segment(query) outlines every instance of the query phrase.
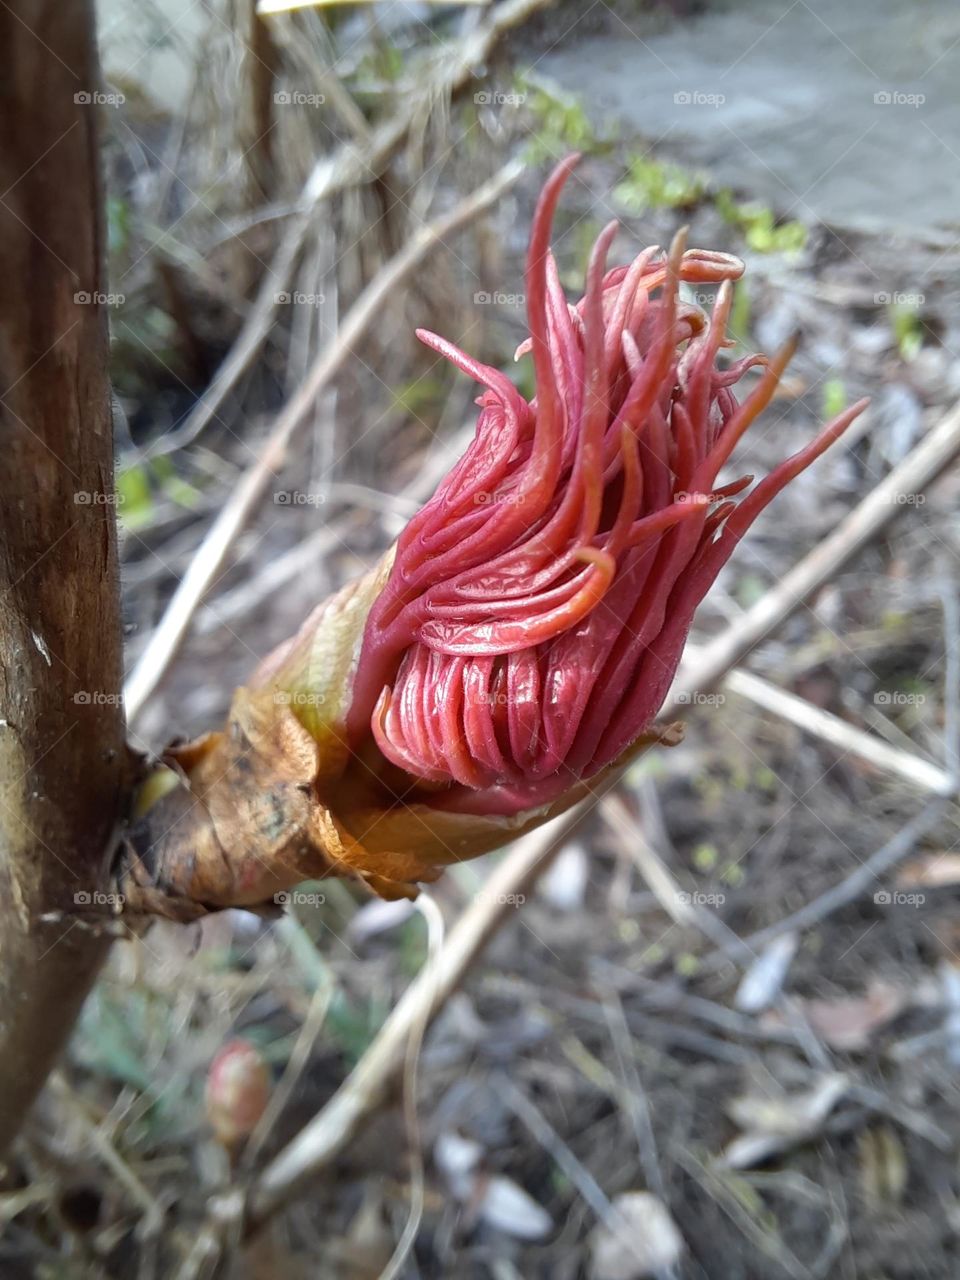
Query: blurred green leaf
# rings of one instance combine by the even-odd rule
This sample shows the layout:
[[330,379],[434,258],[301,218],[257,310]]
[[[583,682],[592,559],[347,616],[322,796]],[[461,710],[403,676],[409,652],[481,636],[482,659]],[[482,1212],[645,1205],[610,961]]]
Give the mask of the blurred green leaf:
[[587,152],[595,151],[601,143],[579,98],[552,90],[542,85],[534,85],[522,77],[518,77],[515,82],[517,93],[525,96],[525,104],[532,118],[531,138],[525,151],[525,160],[532,166],[555,162],[558,156],[572,150]]
[[200,490],[185,480],[178,474],[170,457],[161,455],[152,461],[152,471],[158,482],[163,493],[178,505],[191,509],[196,509],[200,502],[202,495]]
[[715,207],[726,222],[735,227],[742,233],[748,246],[759,253],[778,253],[795,254],[802,250],[806,242],[807,230],[802,222],[791,220],[777,223],[773,210],[769,207],[756,202],[738,203],[728,189],[718,191],[714,198]]
[[906,362],[913,361],[923,346],[923,329],[918,311],[915,307],[900,303],[894,303],[889,306],[888,311],[892,328],[900,355]]
[[702,197],[706,188],[705,176],[670,162],[660,161],[644,156],[630,160],[626,177],[614,188],[613,195],[615,200],[630,213],[641,214],[652,208],[685,208],[695,205]]
[[130,236],[130,207],[128,201],[116,196],[108,196],[106,203],[108,246],[108,259],[124,254],[129,244]]
[[822,405],[822,413],[824,418],[831,419],[842,413],[847,406],[848,400],[845,385],[841,378],[830,378],[823,384]]
[[117,476],[118,510],[122,522],[130,528],[140,527],[150,521],[154,505],[148,470],[145,465],[135,465],[121,471]]

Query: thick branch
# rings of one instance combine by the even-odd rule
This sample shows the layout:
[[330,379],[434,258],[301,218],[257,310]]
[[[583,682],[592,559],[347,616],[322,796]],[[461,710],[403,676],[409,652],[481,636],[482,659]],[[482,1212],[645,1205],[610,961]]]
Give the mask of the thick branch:
[[112,442],[105,313],[95,299],[103,292],[95,96],[99,90],[92,5],[85,0],[16,0],[0,7],[0,40],[6,68],[0,90],[0,415],[3,464],[0,476],[0,865],[0,1150],[8,1143],[67,1037],[102,957],[105,944],[97,933],[78,923],[76,894],[92,895],[105,863],[126,769],[120,685],[121,632],[114,518]]

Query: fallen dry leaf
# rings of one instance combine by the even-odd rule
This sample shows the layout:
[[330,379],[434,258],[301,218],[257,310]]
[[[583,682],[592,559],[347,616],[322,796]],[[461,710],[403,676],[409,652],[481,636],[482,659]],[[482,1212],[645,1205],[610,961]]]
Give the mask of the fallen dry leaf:
[[592,1234],[590,1243],[591,1263],[590,1280],[640,1280],[661,1274],[677,1265],[684,1250],[684,1241],[668,1209],[659,1198],[649,1192],[629,1192],[616,1197],[612,1203],[615,1216],[614,1222],[599,1224]]
[[493,1228],[518,1239],[531,1240],[543,1239],[553,1231],[554,1223],[548,1212],[514,1181],[502,1175],[487,1175],[482,1167],[485,1150],[479,1143],[450,1130],[439,1134],[434,1147],[434,1160],[455,1199],[468,1206],[475,1217]]
[[884,982],[876,981],[870,983],[866,994],[862,997],[850,996],[832,1000],[814,999],[802,1002],[805,1015],[816,1033],[828,1046],[839,1051],[852,1052],[862,1051],[868,1047],[875,1032],[896,1018],[906,1005],[907,996],[904,991]]
[[844,1073],[830,1073],[824,1075],[809,1089],[793,1093],[751,1093],[735,1099],[728,1104],[727,1113],[745,1132],[729,1144],[720,1158],[720,1164],[732,1168],[749,1168],[816,1135],[837,1103],[849,1090],[851,1079]]
[[479,1217],[490,1226],[515,1238],[532,1241],[543,1239],[553,1231],[554,1225],[550,1214],[518,1185],[510,1179],[501,1175],[494,1175],[489,1179],[479,1204]]
[[[895,1019],[907,1006],[910,993],[880,980],[873,980],[863,996],[843,996],[831,999],[819,998],[797,998],[793,1003],[822,1041],[829,1047],[840,1052],[862,1052],[870,1046],[875,1033]],[[780,1010],[767,1013],[763,1020],[766,1026],[785,1026],[788,1020]]]

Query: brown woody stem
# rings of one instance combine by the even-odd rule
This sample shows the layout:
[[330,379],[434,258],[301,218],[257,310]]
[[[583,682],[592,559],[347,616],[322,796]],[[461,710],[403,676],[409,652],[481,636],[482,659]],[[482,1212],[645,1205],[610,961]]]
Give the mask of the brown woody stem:
[[95,96],[100,91],[91,3],[14,0],[0,7],[0,42],[6,53],[0,97],[0,434],[3,448],[0,502],[0,1150],[8,1144],[64,1043],[105,952],[107,941],[98,928],[85,926],[76,908],[100,891],[128,770],[121,701],[121,631],[114,507],[113,451],[103,274]]

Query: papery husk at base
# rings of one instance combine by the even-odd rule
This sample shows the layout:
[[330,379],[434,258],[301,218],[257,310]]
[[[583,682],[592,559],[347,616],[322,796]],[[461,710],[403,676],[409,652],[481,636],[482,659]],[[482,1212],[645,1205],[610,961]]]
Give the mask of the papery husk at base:
[[[186,920],[226,906],[276,910],[278,897],[303,880],[355,876],[383,898],[415,897],[419,883],[436,880],[446,865],[492,851],[566,810],[600,784],[604,775],[576,784],[556,801],[509,817],[448,812],[430,805],[430,792],[404,777],[387,785],[369,751],[350,752],[343,728],[365,617],[389,569],[390,555],[372,572],[332,597],[309,617],[300,632],[261,664],[249,685],[236,689],[225,729],[168,749],[141,793],[140,812],[124,844],[114,877],[126,911]],[[676,723],[644,735],[611,769],[617,769],[653,743],[673,745],[683,732]]]

